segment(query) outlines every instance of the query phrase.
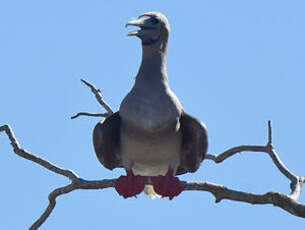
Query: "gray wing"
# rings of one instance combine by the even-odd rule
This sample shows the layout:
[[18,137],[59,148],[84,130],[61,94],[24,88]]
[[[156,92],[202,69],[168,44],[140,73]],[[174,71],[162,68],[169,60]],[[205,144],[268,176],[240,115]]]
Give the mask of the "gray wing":
[[120,116],[118,111],[97,124],[94,129],[93,134],[93,143],[96,154],[97,157],[104,167],[111,170],[118,167],[123,167],[121,162],[120,145],[120,125],[121,121]]
[[178,175],[183,174],[189,172],[194,172],[198,169],[206,154],[208,145],[207,132],[206,126],[199,120],[183,112],[180,119],[180,124],[182,135],[182,142],[181,161],[176,173]]

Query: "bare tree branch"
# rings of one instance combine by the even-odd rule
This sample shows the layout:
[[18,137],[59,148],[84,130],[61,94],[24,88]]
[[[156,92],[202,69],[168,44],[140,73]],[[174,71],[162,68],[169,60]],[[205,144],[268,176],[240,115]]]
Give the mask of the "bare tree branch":
[[292,182],[297,182],[298,178],[298,176],[297,176],[288,169],[280,159],[278,155],[271,144],[267,144],[266,146],[249,146],[251,145],[238,146],[230,149],[218,155],[207,154],[205,159],[213,160],[216,163],[220,163],[230,157],[236,154],[237,153],[246,152],[244,151],[251,152],[264,152],[268,154],[270,156],[274,163],[280,171],[284,175]]
[[[229,189],[223,186],[207,182],[190,182],[182,181],[183,186],[183,190],[187,191],[192,190],[203,191],[207,191],[211,193],[215,196],[216,202],[226,199],[254,204],[272,204],[296,216],[305,218],[305,205],[298,202],[298,199],[301,193],[302,187],[305,182],[305,176],[298,176],[293,173],[285,166],[272,146],[272,124],[270,120],[268,123],[268,140],[267,145],[263,146],[245,145],[234,147],[218,155],[207,154],[205,159],[212,160],[216,163],[220,163],[230,157],[238,153],[246,151],[249,152],[263,152],[268,154],[281,173],[287,177],[291,182],[291,192],[289,195],[277,192],[268,192],[264,194],[256,194],[243,192]],[[10,126],[8,125],[0,126],[0,132],[5,132],[9,139],[15,153],[20,156],[26,159],[34,162],[53,172],[64,176],[70,179],[71,183],[63,187],[57,188],[49,194],[49,204],[41,215],[30,228],[32,230],[38,229],[46,220],[53,210],[56,204],[56,198],[61,195],[66,194],[78,189],[102,189],[116,186],[115,185],[116,179],[92,180],[84,180],[71,170],[62,168],[55,165],[50,162],[39,157],[21,148]],[[99,90],[91,84],[82,79],[81,81],[88,86],[95,95],[97,100],[108,112],[101,114],[79,113],[72,117],[72,119],[81,115],[94,116],[107,116],[112,115],[113,111],[102,98]]]
[[266,146],[254,146],[248,145],[238,146],[230,149],[218,155],[207,154],[206,159],[212,160],[216,163],[220,163],[230,157],[238,153],[246,151],[251,152],[264,152],[268,154],[271,158],[274,164],[275,164],[282,174],[286,176],[291,182],[291,189],[292,191],[290,195],[298,199],[300,195],[301,189],[303,183],[299,182],[303,180],[298,176],[291,172],[284,164],[280,159],[278,155],[273,147],[272,142],[272,122],[268,120],[268,141]]
[[78,178],[78,175],[71,170],[67,169],[61,168],[53,164],[48,161],[41,158],[21,148],[10,126],[8,125],[3,125],[5,126],[0,126],[0,132],[5,131],[11,143],[14,152],[21,157],[34,162],[40,165],[53,172],[64,176],[68,178],[73,181],[74,180]]
[[105,113],[92,113],[82,112],[78,112],[80,113],[75,114],[77,115],[71,116],[71,119],[74,119],[78,117],[79,116],[85,116],[100,117],[108,117],[110,114],[111,116],[111,114],[107,112]]
[[81,79],[82,82],[91,89],[92,93],[94,94],[96,99],[101,106],[108,112],[104,113],[96,113],[80,112],[75,115],[70,117],[72,119],[74,119],[80,116],[84,116],[101,117],[107,117],[113,114],[113,110],[111,108],[102,98],[101,91],[98,89],[92,84],[83,79]]
[[[269,192],[265,194],[255,194],[242,192],[229,189],[223,186],[207,182],[188,182],[182,181],[184,190],[190,190],[207,191],[213,194],[216,198],[216,202],[220,202],[222,199],[226,199],[245,202],[253,204],[272,204],[281,208],[294,215],[305,218],[305,205],[298,203],[297,201],[300,195],[302,186],[305,181],[305,177],[298,177],[293,174],[283,165],[273,148],[267,147],[272,144],[268,142],[267,146],[241,146],[230,149],[221,154],[215,156],[210,154],[206,158],[219,163],[238,152],[245,151],[251,151],[255,152],[259,151],[268,153],[280,170],[285,172],[284,175],[288,172],[292,181],[291,185],[292,193],[288,195],[276,192]],[[64,176],[70,179],[71,183],[66,186],[58,188],[51,192],[49,196],[49,204],[44,212],[30,228],[32,230],[38,229],[46,220],[53,210],[56,204],[56,198],[61,195],[79,189],[102,189],[112,187],[114,187],[116,179],[96,180],[85,180],[81,178],[71,170],[67,169],[63,169],[43,159],[36,156],[21,148],[12,130],[9,125],[0,126],[0,132],[2,131],[6,132],[15,153],[24,158],[35,162],[51,171]],[[269,131],[271,128],[271,123],[269,123]],[[295,181],[294,175],[298,179]]]
[[72,183],[66,186],[58,188],[53,191],[49,194],[49,204],[43,213],[34,223],[29,229],[31,230],[35,230],[39,228],[45,221],[49,216],[53,210],[56,204],[56,198],[60,195],[68,193],[74,190],[75,188],[73,181]]
[[95,86],[83,79],[80,80],[91,89],[92,93],[96,94],[95,95],[95,97],[99,104],[102,105],[103,109],[104,107],[105,109],[109,114],[109,115],[113,114],[113,111],[109,105],[103,100],[101,95],[101,91],[95,87]]
[[184,184],[184,190],[208,191],[214,195],[217,203],[224,199],[244,202],[252,204],[272,204],[275,206],[279,207],[288,212],[296,216],[305,218],[305,205],[298,202],[290,196],[282,193],[274,192],[268,192],[264,194],[258,194],[248,193],[232,190],[225,187],[221,185],[218,185],[206,182],[182,182],[186,184]]

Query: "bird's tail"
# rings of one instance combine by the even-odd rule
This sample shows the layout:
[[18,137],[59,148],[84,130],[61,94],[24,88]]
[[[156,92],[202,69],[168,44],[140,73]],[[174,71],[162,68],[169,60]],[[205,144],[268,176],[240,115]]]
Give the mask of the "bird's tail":
[[154,191],[153,185],[145,185],[144,189],[144,193],[152,199],[159,198],[161,198],[161,196]]

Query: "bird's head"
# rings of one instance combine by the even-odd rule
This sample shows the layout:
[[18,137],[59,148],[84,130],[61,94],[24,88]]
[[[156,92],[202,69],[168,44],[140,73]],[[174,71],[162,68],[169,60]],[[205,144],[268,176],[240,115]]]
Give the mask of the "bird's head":
[[140,27],[140,29],[135,31],[130,32],[126,35],[131,36],[135,36],[139,37],[142,41],[143,46],[144,45],[151,45],[159,43],[162,43],[162,41],[167,41],[170,29],[170,27],[167,18],[162,14],[158,12],[150,12],[142,14],[138,18],[138,19],[130,21],[126,24],[126,27],[130,25]]

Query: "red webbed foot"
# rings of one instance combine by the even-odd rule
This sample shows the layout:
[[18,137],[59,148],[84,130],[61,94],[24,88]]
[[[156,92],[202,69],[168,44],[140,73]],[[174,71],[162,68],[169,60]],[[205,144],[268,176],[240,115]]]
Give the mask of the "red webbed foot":
[[174,197],[179,195],[182,191],[183,190],[182,185],[180,181],[177,177],[173,176],[173,170],[171,169],[170,168],[165,176],[159,176],[151,177],[151,179],[154,189],[155,192],[163,197],[169,197],[169,198],[171,201]]
[[118,193],[125,198],[135,196],[143,191],[145,185],[146,179],[146,177],[140,176],[139,175],[135,176],[131,170],[126,170],[127,172],[127,176],[121,176],[117,179],[115,184],[115,188]]

